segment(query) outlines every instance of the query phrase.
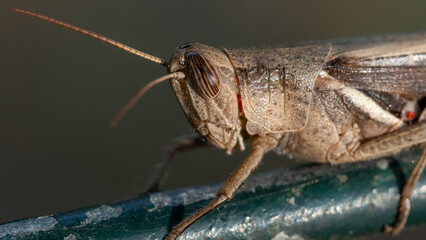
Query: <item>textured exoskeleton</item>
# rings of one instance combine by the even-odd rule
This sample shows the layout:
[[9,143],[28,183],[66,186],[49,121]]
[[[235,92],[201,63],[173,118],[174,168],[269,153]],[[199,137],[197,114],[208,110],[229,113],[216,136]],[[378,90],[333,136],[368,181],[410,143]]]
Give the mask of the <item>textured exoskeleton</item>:
[[[343,41],[276,49],[242,50],[218,49],[196,43],[182,45],[167,64],[169,73],[184,72],[187,77],[170,80],[173,89],[188,119],[197,131],[216,147],[226,149],[229,153],[237,146],[243,149],[243,139],[252,139],[252,149],[250,155],[224,184],[213,201],[208,205],[183,221],[172,230],[167,239],[173,239],[196,220],[225,201],[230,199],[249,174],[259,163],[264,153],[271,150],[281,154],[289,154],[315,162],[329,162],[334,164],[371,159],[395,153],[403,149],[426,142],[426,128],[424,99],[426,95],[426,34],[417,35],[367,38],[349,42]],[[398,233],[404,225],[410,208],[409,198],[413,186],[424,168],[425,156],[424,152],[401,196],[399,220],[394,228],[388,227],[389,232]],[[214,94],[206,94],[213,89]]]
[[[194,222],[232,197],[251,172],[258,166],[266,152],[273,150],[280,154],[289,154],[315,162],[340,163],[367,160],[392,154],[406,148],[426,144],[426,113],[425,108],[426,86],[426,33],[403,36],[390,36],[354,39],[275,49],[247,50],[231,50],[215,48],[197,43],[181,45],[168,62],[87,30],[38,14],[23,10],[15,10],[77,31],[167,67],[169,74],[151,82],[126,104],[113,121],[114,126],[124,114],[151,86],[168,79],[190,123],[209,143],[230,153],[236,148],[244,149],[244,142],[250,140],[252,147],[249,155],[220,188],[214,200],[181,222],[171,230],[166,239],[175,239]],[[410,195],[426,164],[426,149],[421,156],[403,189],[400,199],[398,219],[394,227],[387,227],[386,231],[393,234],[400,232],[405,225],[410,209]],[[156,190],[174,152],[204,144],[199,137],[184,138],[172,148],[153,181],[149,190]]]

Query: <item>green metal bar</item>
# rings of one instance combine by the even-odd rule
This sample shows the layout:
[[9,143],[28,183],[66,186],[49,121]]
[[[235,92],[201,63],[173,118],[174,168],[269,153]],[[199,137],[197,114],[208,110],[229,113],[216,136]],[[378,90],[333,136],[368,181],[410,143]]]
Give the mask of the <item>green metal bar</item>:
[[[332,166],[326,165],[319,165],[289,170],[278,170],[253,176],[249,179],[232,200],[207,215],[188,229],[180,239],[288,239],[284,237],[294,239],[337,239],[364,236],[382,232],[384,225],[393,223],[397,212],[397,204],[401,187],[411,172],[414,165],[413,161],[418,159],[420,152],[415,150],[389,158],[361,163]],[[172,226],[205,204],[213,198],[219,185],[174,190],[151,194],[139,198],[77,210],[71,212],[35,218],[31,218],[0,225],[0,239],[162,239]],[[423,173],[412,197],[412,210],[408,220],[408,225],[415,225],[426,222],[426,177]]]

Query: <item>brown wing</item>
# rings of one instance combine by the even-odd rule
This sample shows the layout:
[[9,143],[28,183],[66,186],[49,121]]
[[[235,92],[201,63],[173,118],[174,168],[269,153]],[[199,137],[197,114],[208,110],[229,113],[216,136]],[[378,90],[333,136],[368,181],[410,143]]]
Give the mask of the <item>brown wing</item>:
[[392,37],[370,42],[367,41],[360,44],[350,45],[333,45],[333,51],[324,68],[331,76],[354,88],[367,90],[421,96],[426,96],[426,34],[417,34],[408,36]]

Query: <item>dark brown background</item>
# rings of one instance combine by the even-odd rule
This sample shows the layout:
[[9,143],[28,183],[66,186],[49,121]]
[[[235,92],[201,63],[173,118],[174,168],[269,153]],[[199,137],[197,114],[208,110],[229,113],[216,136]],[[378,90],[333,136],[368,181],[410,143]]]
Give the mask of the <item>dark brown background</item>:
[[[11,8],[22,8],[45,14],[92,30],[160,57],[168,59],[175,48],[184,42],[197,41],[218,47],[237,48],[263,48],[304,41],[399,32],[426,31],[426,2],[422,1],[284,1],[211,1],[204,3],[200,1],[126,1],[92,0],[66,1],[0,0],[0,223],[22,218],[70,210],[85,206],[127,198],[144,188],[156,163],[162,156],[163,150],[175,138],[192,132],[167,82],[155,87],[139,102],[115,129],[109,128],[107,123],[119,107],[145,83],[166,73],[163,67],[68,30],[10,11]],[[238,153],[229,157],[221,150],[205,149],[177,156],[165,185],[166,189],[212,183],[224,180],[247,153]],[[270,153],[259,171],[288,164],[282,158]]]

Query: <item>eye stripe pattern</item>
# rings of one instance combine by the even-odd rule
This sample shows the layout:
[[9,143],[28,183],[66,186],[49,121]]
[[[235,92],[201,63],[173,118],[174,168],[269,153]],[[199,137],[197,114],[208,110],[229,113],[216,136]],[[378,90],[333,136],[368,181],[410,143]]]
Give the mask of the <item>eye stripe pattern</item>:
[[198,53],[194,52],[187,52],[185,55],[185,71],[191,85],[198,94],[205,98],[214,98],[219,94],[220,90],[220,84],[219,79],[214,69],[211,64],[207,61],[205,57]]

